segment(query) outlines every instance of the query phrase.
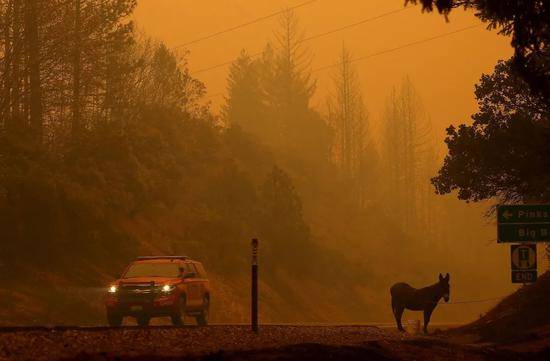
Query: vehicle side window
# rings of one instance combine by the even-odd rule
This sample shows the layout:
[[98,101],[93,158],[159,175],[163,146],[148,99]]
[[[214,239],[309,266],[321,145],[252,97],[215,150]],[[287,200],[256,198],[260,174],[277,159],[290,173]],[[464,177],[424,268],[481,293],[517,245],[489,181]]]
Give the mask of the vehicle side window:
[[207,276],[204,268],[202,264],[200,263],[195,263],[195,266],[198,272],[199,277],[203,279],[207,279]]
[[195,276],[196,274],[198,278],[197,271],[192,263],[187,263],[186,266],[186,271],[189,273],[195,273]]

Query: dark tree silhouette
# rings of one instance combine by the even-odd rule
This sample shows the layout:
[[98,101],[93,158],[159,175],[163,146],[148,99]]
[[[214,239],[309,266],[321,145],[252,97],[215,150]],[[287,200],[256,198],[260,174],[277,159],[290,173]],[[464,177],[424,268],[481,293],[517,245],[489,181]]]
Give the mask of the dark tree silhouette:
[[265,115],[268,111],[261,77],[262,63],[257,60],[252,60],[250,56],[243,50],[238,58],[231,66],[229,72],[227,89],[228,95],[226,99],[226,103],[222,110],[224,121],[229,125],[237,125],[261,139],[268,139],[272,130],[270,124],[266,124],[267,117]]
[[502,35],[512,35],[512,42],[515,52],[512,63],[513,68],[525,81],[534,93],[541,94],[548,102],[550,98],[550,25],[550,0],[406,0],[405,3],[420,3],[425,11],[431,11],[435,8],[447,17],[453,8],[461,7],[474,9],[478,17],[489,24],[489,28],[498,29]]
[[504,201],[517,202],[537,202],[550,201],[550,147],[550,112],[543,98],[534,96],[528,90],[528,86],[521,78],[510,71],[510,61],[498,63],[493,74],[482,76],[480,84],[476,86],[476,97],[479,104],[479,112],[473,116],[474,123],[470,125],[460,125],[458,129],[453,126],[449,127],[446,141],[449,152],[439,173],[432,181],[438,194],[445,194],[457,189],[460,200],[475,201],[496,197]]
[[40,49],[40,42],[38,30],[39,24],[39,8],[37,0],[27,0],[24,4],[24,23],[25,45],[28,58],[29,99],[30,126],[33,137],[36,143],[40,143],[42,139],[43,128],[42,99],[41,68]]
[[[310,236],[310,230],[303,218],[302,209],[302,202],[295,189],[291,179],[284,171],[275,166],[268,175],[260,191],[260,228],[262,236],[269,244],[268,248],[273,255],[278,258],[294,258],[293,261],[297,261],[296,257],[299,259],[307,255],[308,249],[311,251]],[[290,255],[288,251],[290,249],[294,250]],[[292,262],[296,265],[300,262]]]

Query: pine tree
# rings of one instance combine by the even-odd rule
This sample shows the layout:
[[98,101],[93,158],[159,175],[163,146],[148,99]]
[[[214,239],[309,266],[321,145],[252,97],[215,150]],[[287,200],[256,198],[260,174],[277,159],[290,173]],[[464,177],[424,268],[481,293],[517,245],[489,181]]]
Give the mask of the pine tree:
[[264,64],[264,69],[270,69],[266,90],[271,121],[276,129],[275,140],[275,148],[284,153],[293,155],[307,162],[314,163],[324,162],[328,159],[329,147],[329,129],[319,113],[312,109],[310,105],[311,98],[315,92],[316,84],[311,78],[310,68],[310,57],[307,50],[303,48],[304,33],[300,28],[298,20],[292,11],[286,11],[280,18],[279,30],[275,32],[274,52],[272,58],[264,58],[272,62]]
[[299,258],[305,255],[307,245],[309,244],[310,233],[309,229],[303,218],[301,201],[294,187],[290,178],[284,171],[277,167],[274,167],[267,177],[260,191],[260,228],[262,238],[268,242],[270,250],[275,258],[280,257],[290,257],[288,250],[293,249],[292,255]]
[[338,64],[338,71],[334,80],[335,93],[329,101],[329,112],[328,116],[329,122],[333,128],[334,135],[332,155],[341,172],[346,179],[357,179],[359,171],[366,145],[367,127],[368,116],[363,101],[357,74],[350,62],[351,56],[344,45],[342,51]]
[[28,104],[29,108],[29,117],[31,133],[35,144],[41,144],[43,133],[43,116],[41,68],[42,67],[41,50],[41,40],[39,36],[39,23],[41,7],[38,0],[26,0],[24,6],[24,24],[25,44],[27,60],[27,67],[29,87],[28,91],[30,92]]
[[338,63],[338,69],[334,77],[334,92],[328,102],[328,122],[331,126],[333,136],[332,143],[331,158],[338,168],[342,177],[347,184],[353,199],[357,201],[357,205],[364,206],[376,191],[376,174],[377,170],[376,151],[368,132],[368,113],[365,107],[357,73],[351,64],[351,55],[344,45]]
[[230,126],[238,125],[243,129],[262,139],[266,140],[270,143],[270,137],[273,131],[270,127],[270,123],[266,121],[267,110],[264,102],[266,102],[260,76],[261,66],[261,62],[252,60],[248,54],[243,50],[237,60],[232,64],[229,72],[227,89],[228,93],[225,104],[222,110],[222,115],[226,123]]
[[74,17],[73,40],[74,41],[73,48],[73,63],[72,61],[73,81],[72,108],[72,127],[73,137],[76,138],[80,135],[82,125],[81,112],[81,95],[82,50],[81,46],[82,38],[81,34],[82,28],[82,0],[74,0]]
[[384,132],[383,151],[385,172],[388,178],[386,194],[387,192],[392,215],[397,219],[401,221],[403,226],[408,229],[413,229],[418,226],[419,208],[419,189],[427,182],[421,169],[425,161],[427,141],[430,136],[431,127],[428,119],[422,109],[421,102],[416,90],[409,78],[405,78],[399,88],[393,88],[388,99],[384,115]]
[[150,106],[161,106],[167,109],[177,110],[186,113],[191,116],[199,118],[204,114],[205,108],[198,103],[205,92],[204,84],[190,76],[185,58],[179,56],[161,43],[154,42],[149,39],[142,39],[138,44],[131,55],[133,63],[139,64],[138,68],[134,73],[130,83],[135,85],[131,92],[133,107]]
[[226,122],[240,125],[244,130],[256,135],[261,142],[267,145],[279,155],[286,157],[293,156],[299,159],[298,163],[310,162],[322,163],[328,160],[330,132],[323,118],[309,104],[315,89],[315,82],[311,80],[308,53],[302,46],[304,36],[292,11],[287,11],[280,17],[280,28],[275,34],[274,44],[268,43],[262,57],[254,61],[243,52],[231,67],[228,83],[228,95],[223,113]]
[[[3,100],[2,105],[4,127],[12,134],[24,135],[35,145],[40,145],[44,141],[50,146],[55,137],[64,136],[69,129],[74,138],[93,122],[105,116],[105,105],[107,76],[118,77],[122,84],[125,76],[131,71],[130,67],[115,67],[109,75],[106,70],[113,63],[103,54],[109,54],[109,59],[125,59],[131,45],[132,26],[127,17],[135,6],[135,0],[74,0],[70,1],[56,0],[4,0],[0,5],[2,24],[0,40],[5,55],[1,59]],[[127,92],[120,90],[117,95],[119,99],[124,99]]]

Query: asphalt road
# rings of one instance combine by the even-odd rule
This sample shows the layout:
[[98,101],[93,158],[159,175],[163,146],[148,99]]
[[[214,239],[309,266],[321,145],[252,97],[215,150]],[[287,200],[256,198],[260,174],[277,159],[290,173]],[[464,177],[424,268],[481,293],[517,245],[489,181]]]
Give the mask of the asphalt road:
[[97,328],[64,328],[0,329],[0,360],[88,360],[92,361],[115,360],[125,361],[158,360],[348,360],[512,360],[538,360],[539,356],[516,354],[482,346],[461,345],[449,342],[441,337],[422,337],[403,334],[396,331],[372,326],[263,326],[258,335],[251,332],[248,326],[219,325],[204,327],[151,327],[147,328],[129,327],[114,329],[105,327]]

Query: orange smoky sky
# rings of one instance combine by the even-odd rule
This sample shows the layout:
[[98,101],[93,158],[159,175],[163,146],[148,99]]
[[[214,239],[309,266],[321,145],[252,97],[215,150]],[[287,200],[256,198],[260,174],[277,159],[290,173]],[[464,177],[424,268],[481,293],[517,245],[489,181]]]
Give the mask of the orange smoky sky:
[[[303,44],[312,54],[311,68],[315,69],[336,63],[343,44],[349,49],[355,59],[478,24],[479,27],[356,62],[355,66],[359,75],[365,101],[375,131],[385,104],[385,100],[392,87],[400,82],[404,76],[410,76],[434,125],[435,137],[443,139],[445,127],[452,123],[466,122],[476,109],[473,90],[481,74],[490,72],[498,60],[510,58],[512,52],[509,39],[486,29],[471,11],[454,10],[448,22],[438,14],[422,14],[420,7],[409,5],[410,9],[308,41]],[[147,34],[173,47],[305,2],[301,0],[140,0],[135,16],[136,23]],[[404,7],[404,0],[317,0],[294,10],[307,37],[319,34]],[[253,54],[261,51],[279,24],[277,18],[273,17],[248,26],[187,46],[190,72],[232,60],[244,49]],[[206,84],[214,111],[223,103],[228,66],[195,75]],[[334,68],[313,73],[318,82],[314,103],[321,111],[331,88]]]

